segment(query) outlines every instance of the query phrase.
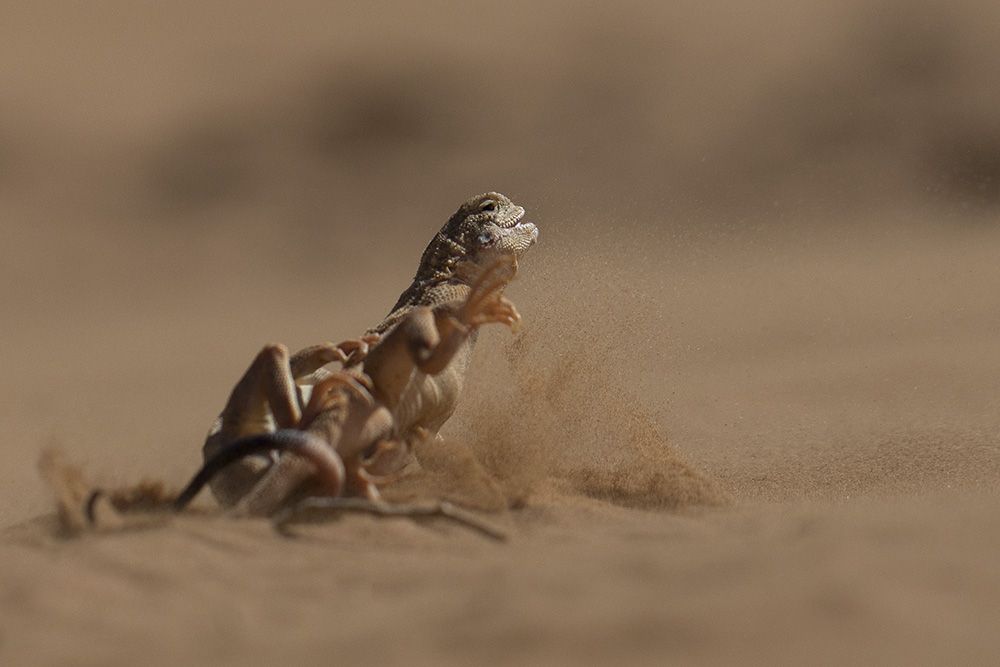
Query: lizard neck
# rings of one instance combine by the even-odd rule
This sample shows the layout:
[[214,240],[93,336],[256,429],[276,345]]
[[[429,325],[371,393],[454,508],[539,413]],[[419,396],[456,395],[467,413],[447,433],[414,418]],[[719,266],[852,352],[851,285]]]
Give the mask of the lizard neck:
[[400,296],[390,312],[394,312],[403,306],[426,305],[434,305],[426,300],[426,296],[432,289],[448,282],[454,275],[453,266],[456,258],[462,257],[466,250],[460,243],[449,236],[443,230],[435,235],[423,252],[417,271],[410,285]]

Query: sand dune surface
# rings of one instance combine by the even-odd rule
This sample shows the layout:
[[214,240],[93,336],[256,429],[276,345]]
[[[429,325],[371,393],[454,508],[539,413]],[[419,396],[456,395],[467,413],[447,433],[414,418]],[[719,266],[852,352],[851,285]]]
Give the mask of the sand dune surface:
[[[990,664],[1000,649],[1000,285],[995,64],[995,9],[976,4],[756,3],[752,10],[631,2],[613,10],[573,3],[455,6],[438,3],[300,3],[278,12],[271,3],[168,3],[150,9],[111,0],[84,7],[42,1],[10,9],[0,34],[0,98],[0,369],[0,660],[1,664],[667,664]],[[407,283],[427,239],[463,199],[496,188],[525,205],[542,234],[507,293],[524,314],[524,331],[483,330],[465,393],[442,444],[417,451],[423,469],[386,490],[394,499],[449,499],[507,531],[503,544],[444,521],[350,516],[280,534],[266,521],[227,518],[203,495],[191,513],[140,527],[66,537],[58,531],[53,495],[35,469],[42,450],[56,446],[95,483],[112,487],[152,479],[177,489],[197,467],[205,431],[253,354],[268,340],[299,346],[351,337],[379,320]]]

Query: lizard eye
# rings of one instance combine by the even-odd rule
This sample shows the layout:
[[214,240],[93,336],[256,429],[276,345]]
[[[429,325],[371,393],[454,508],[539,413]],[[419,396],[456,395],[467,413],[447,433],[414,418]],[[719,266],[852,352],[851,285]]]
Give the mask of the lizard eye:
[[485,200],[480,206],[480,211],[485,212],[491,212],[496,210],[496,203],[491,200]]

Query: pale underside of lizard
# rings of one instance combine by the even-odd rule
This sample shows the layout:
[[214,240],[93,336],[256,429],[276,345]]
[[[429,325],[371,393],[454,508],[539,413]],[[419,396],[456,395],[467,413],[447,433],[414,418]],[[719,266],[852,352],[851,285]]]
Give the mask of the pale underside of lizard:
[[[538,240],[538,228],[532,223],[523,221],[525,210],[501,193],[488,192],[469,199],[451,217],[430,242],[422,254],[418,269],[410,285],[400,296],[383,322],[365,333],[381,335],[388,331],[415,307],[460,302],[468,297],[470,286],[481,268],[503,255],[511,255],[516,260]],[[397,419],[403,432],[419,427],[435,435],[455,410],[477,337],[474,333],[457,353],[445,370],[432,378],[419,376],[401,404]]]

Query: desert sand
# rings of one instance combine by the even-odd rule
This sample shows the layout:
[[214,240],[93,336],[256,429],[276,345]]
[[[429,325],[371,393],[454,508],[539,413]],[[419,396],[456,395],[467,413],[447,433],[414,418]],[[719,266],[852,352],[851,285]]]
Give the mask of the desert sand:
[[[998,10],[977,5],[772,3],[727,9],[628,3],[622,8],[371,5],[364,9],[304,1],[279,12],[267,3],[175,3],[143,8],[121,1],[74,6],[46,2],[4,9],[0,122],[0,293],[3,327],[0,393],[0,662],[6,664],[209,664],[991,664],[1000,650],[1000,271],[998,94],[990,83],[997,49],[988,29]],[[388,491],[400,498],[446,498],[481,513],[511,534],[502,545],[448,523],[353,516],[279,535],[267,521],[228,519],[205,493],[193,513],[144,530],[61,537],[36,463],[44,447],[59,447],[101,485],[155,478],[178,488],[198,466],[203,435],[251,356],[267,340],[295,346],[350,337],[380,319],[407,283],[430,236],[464,198],[491,188],[524,204],[542,234],[508,293],[524,314],[524,332],[483,331],[466,394],[441,447],[418,452],[424,470]]]

